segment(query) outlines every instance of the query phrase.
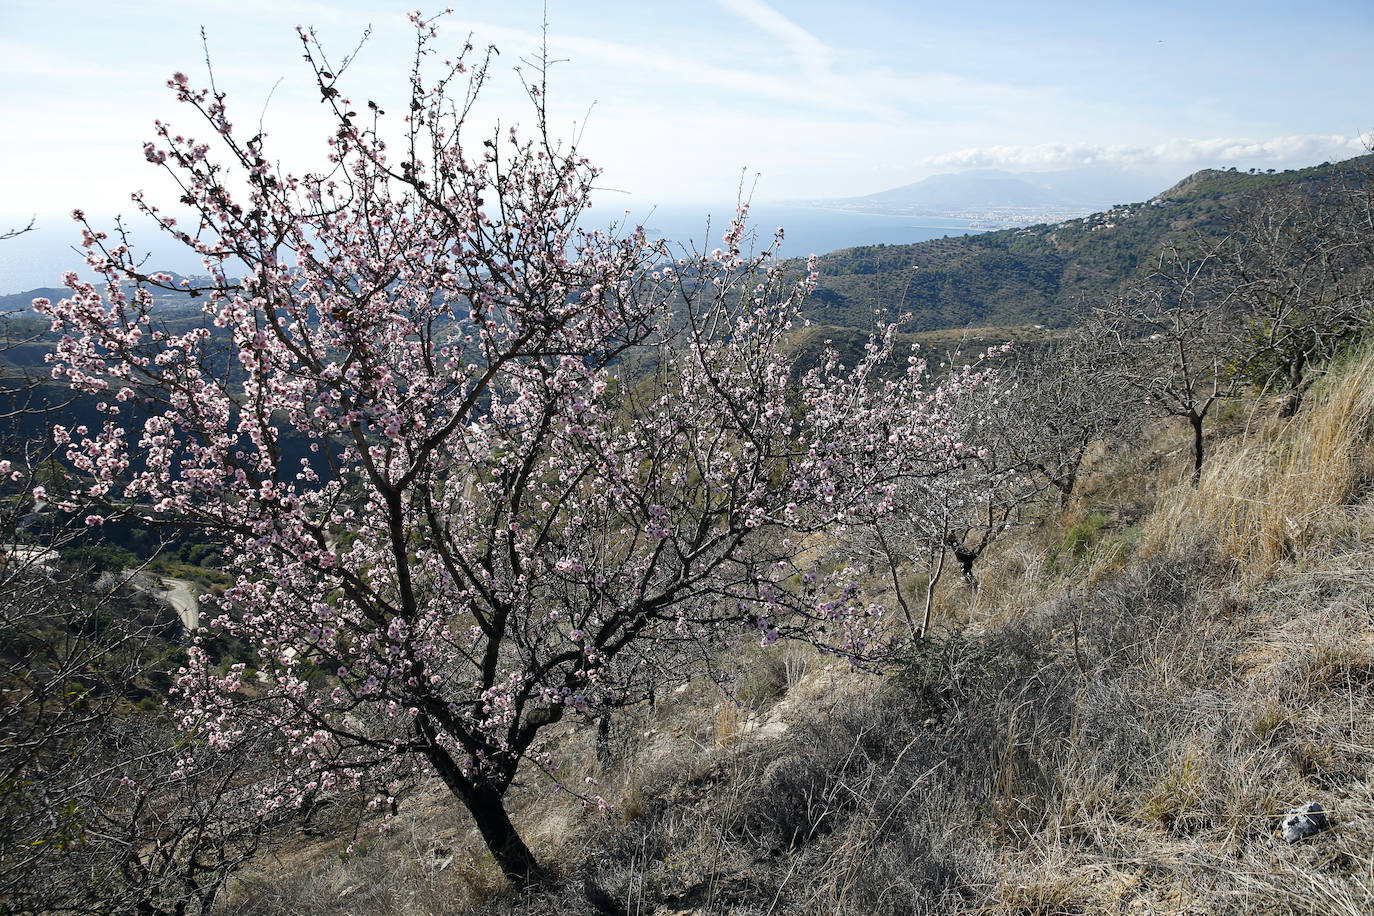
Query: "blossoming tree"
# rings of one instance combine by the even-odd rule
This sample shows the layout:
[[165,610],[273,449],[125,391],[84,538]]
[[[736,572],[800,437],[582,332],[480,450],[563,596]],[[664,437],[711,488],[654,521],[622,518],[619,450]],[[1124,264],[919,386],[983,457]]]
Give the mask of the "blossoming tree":
[[195,88],[179,73],[168,85],[215,133],[218,152],[160,122],[146,156],[175,176],[200,224],[189,231],[139,196],[135,201],[169,233],[202,255],[209,280],[187,287],[203,301],[204,324],[175,334],[160,323],[151,294],[172,278],[142,272],[129,245],[86,226],[87,259],[102,283],[66,276],[69,298],[36,304],[62,333],[53,372],[104,398],[104,427],[58,430],[84,486],[66,502],[99,525],[104,505],[215,534],[225,542],[234,580],[209,623],[256,649],[256,679],[195,649],[180,682],[186,728],[208,743],[229,743],[263,728],[289,743],[290,776],[261,788],[263,807],[291,805],[346,786],[375,785],[418,768],[438,776],[466,806],[504,873],[520,880],[537,867],[503,805],[518,771],[554,769],[540,733],[572,712],[594,714],[639,701],[666,679],[678,682],[731,638],[800,638],[855,659],[873,659],[889,644],[881,607],[867,605],[850,569],[805,567],[802,539],[847,517],[886,512],[902,479],[955,465],[960,455],[946,408],[979,373],[930,387],[915,356],[893,372],[891,334],[876,336],[859,365],[795,369],[785,344],[815,273],[791,277],[770,246],[751,254],[743,207],[712,254],[677,254],[642,231],[583,231],[596,169],[547,134],[541,85],[532,85],[533,140],[511,132],[469,143],[465,122],[487,68],[456,58],[431,81],[427,68],[437,40],[432,22],[415,17],[417,51],[401,144],[388,148],[380,107],[360,118],[309,32],[300,36],[335,125],[327,174],[285,175],[265,156],[263,135],[241,139],[219,93]]

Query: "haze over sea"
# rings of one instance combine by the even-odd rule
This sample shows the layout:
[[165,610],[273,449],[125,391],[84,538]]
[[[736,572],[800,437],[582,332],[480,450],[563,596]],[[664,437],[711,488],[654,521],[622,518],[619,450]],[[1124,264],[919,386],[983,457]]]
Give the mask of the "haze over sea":
[[[776,227],[782,227],[786,230],[781,252],[785,256],[807,256],[860,245],[907,244],[950,235],[963,235],[978,231],[968,220],[954,218],[897,216],[771,203],[756,203],[750,208],[749,223],[757,233],[759,245],[768,244]],[[674,204],[660,206],[650,212],[632,208],[629,219],[643,222],[650,238],[662,237],[685,243],[690,241],[709,251],[718,245],[729,221],[734,215],[734,204]],[[707,214],[710,218],[710,234],[705,233]],[[601,217],[606,218],[606,209],[601,209]]]
[[[756,230],[759,247],[770,242],[773,230],[780,226],[786,229],[781,255],[793,257],[871,244],[906,244],[945,236],[963,235],[978,231],[966,219],[896,216],[758,202],[751,207],[749,223]],[[81,256],[71,248],[80,236],[75,224],[66,218],[40,220],[35,231],[0,243],[0,296],[36,288],[60,286],[63,271],[83,268]],[[587,213],[583,221],[590,226],[603,226],[613,221],[643,223],[650,238],[667,238],[708,251],[717,247],[736,206],[732,203],[710,204],[673,203],[652,208],[602,199]],[[154,252],[146,266],[190,275],[204,272],[198,257],[148,228],[135,231],[135,246],[153,246]],[[93,226],[108,229],[114,221],[92,219]],[[627,218],[623,211],[627,206],[632,210]]]

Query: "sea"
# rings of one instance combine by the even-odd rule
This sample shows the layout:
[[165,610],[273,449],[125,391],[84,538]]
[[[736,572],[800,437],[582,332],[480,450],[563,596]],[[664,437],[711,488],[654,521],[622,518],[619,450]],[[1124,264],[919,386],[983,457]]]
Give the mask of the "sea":
[[[896,216],[782,203],[759,202],[751,206],[748,224],[753,230],[752,246],[758,251],[771,242],[775,228],[786,229],[778,254],[785,257],[802,257],[860,245],[903,244],[982,231],[967,220],[952,218]],[[708,252],[718,246],[735,212],[735,203],[676,203],[653,206],[633,204],[627,216],[624,205],[601,201],[583,215],[584,226],[605,226],[615,221],[625,228],[643,224],[650,239],[665,238],[693,250]],[[0,242],[0,296],[43,287],[60,287],[63,272],[73,268],[86,275],[81,255],[73,248],[80,234],[70,219],[40,219],[34,231]],[[151,247],[147,267],[189,275],[204,273],[198,257],[161,237],[155,229],[134,225],[134,243],[141,248]]]
[[[898,216],[780,203],[763,202],[751,205],[747,224],[754,229],[754,243],[760,247],[771,242],[774,230],[780,226],[786,230],[779,254],[786,257],[808,256],[861,245],[908,244],[948,236],[964,235],[982,231],[967,220],[957,218]],[[642,224],[650,238],[665,238],[683,245],[709,251],[721,244],[721,238],[735,214],[735,203],[691,204],[674,203],[650,208],[632,208],[629,216],[612,212],[610,217]],[[608,207],[594,207],[591,213],[607,217]]]

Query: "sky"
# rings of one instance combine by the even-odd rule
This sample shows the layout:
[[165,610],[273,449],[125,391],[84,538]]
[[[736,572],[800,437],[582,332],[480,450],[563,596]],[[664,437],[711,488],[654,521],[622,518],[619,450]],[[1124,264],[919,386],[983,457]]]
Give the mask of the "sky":
[[[1110,164],[1158,176],[1161,188],[1202,167],[1283,168],[1356,156],[1374,123],[1374,69],[1362,65],[1374,40],[1374,2],[1347,2],[1014,2],[745,0],[459,1],[441,26],[440,41],[455,47],[471,32],[475,44],[498,49],[482,112],[491,122],[529,124],[531,111],[513,69],[548,47],[550,124],[603,169],[603,197],[636,206],[734,198],[742,180],[758,201],[870,194],[938,173],[982,167],[1026,171]],[[45,230],[78,205],[95,215],[130,211],[129,192],[142,188],[151,200],[175,200],[167,181],[141,154],[156,117],[194,134],[193,114],[175,102],[165,80],[178,69],[202,86],[207,80],[203,27],[215,81],[237,122],[266,129],[269,155],[296,173],[320,166],[328,127],[293,27],[313,25],[326,49],[341,57],[371,31],[345,78],[345,93],[386,102],[404,97],[413,48],[406,3],[293,0],[0,1],[0,231],[36,220]]]

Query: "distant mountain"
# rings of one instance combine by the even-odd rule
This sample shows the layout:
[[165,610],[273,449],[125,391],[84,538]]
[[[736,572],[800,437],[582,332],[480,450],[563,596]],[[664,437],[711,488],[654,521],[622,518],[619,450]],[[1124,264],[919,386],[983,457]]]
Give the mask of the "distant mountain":
[[1100,167],[1047,172],[1016,173],[989,169],[935,175],[907,185],[859,197],[814,201],[810,204],[858,211],[902,215],[970,217],[1011,224],[1022,224],[1104,209],[1119,203],[1142,200],[1158,189],[1159,181],[1144,175],[1117,169]]
[[925,209],[942,214],[977,208],[1046,206],[1056,201],[1050,190],[1012,174],[993,171],[935,175],[915,183],[849,200],[855,204],[866,203],[892,208]]
[[[68,288],[43,287],[16,293],[0,295],[0,315],[21,315],[31,312],[33,298],[47,298],[56,302],[69,296],[71,292]],[[199,310],[199,301],[184,292],[158,289],[150,289],[154,301],[160,309],[183,308],[193,305]],[[191,277],[168,271],[172,283],[178,285],[184,280],[188,280],[194,284],[208,284],[208,277]]]
[[0,314],[20,313],[29,311],[33,298],[47,298],[55,302],[67,296],[70,291],[65,288],[55,288],[45,287],[12,294],[0,295]]

